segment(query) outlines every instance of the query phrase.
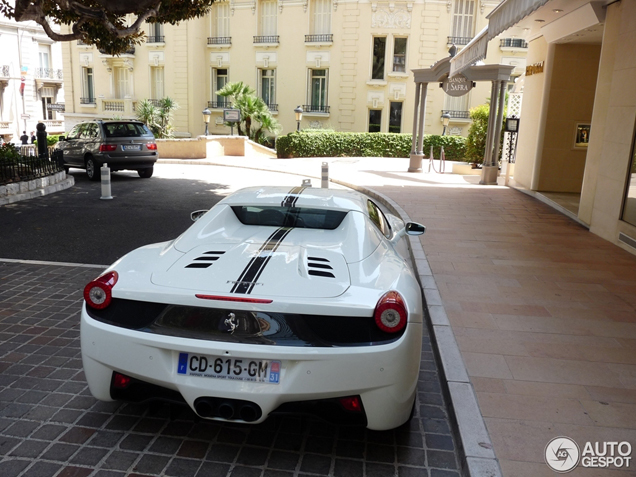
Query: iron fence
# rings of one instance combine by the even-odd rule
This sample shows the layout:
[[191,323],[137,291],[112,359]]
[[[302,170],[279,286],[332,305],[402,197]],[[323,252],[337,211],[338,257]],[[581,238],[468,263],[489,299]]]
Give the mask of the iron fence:
[[268,35],[264,36],[256,36],[252,37],[254,38],[253,43],[279,43],[279,36],[277,35]]
[[302,108],[303,108],[303,112],[314,113],[329,113],[330,106],[322,105],[303,105]]
[[528,45],[526,41],[522,39],[514,38],[506,38],[500,40],[500,49],[501,47],[524,48],[528,48]]
[[452,119],[470,119],[470,111],[452,110],[442,110],[442,114],[449,114]]
[[56,160],[51,160],[45,156],[41,157],[31,156],[22,156],[16,159],[0,158],[0,185],[28,181],[44,177],[64,170],[63,166]]
[[333,42],[333,34],[313,34],[311,35],[305,35],[305,42],[307,43],[326,42]]

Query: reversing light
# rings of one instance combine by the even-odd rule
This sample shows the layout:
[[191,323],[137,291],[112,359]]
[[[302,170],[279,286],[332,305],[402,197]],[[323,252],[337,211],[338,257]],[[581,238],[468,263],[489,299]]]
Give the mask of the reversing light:
[[132,378],[123,374],[115,372],[113,375],[112,383],[112,387],[116,389],[126,389],[130,384],[132,380]]
[[349,397],[338,398],[341,405],[345,410],[353,412],[362,412],[362,404],[361,400],[359,396],[347,396]]
[[112,289],[118,280],[118,275],[116,271],[111,271],[101,276],[87,284],[84,290],[84,298],[88,306],[89,306],[95,309],[104,309],[110,305],[112,298]]
[[147,143],[146,145],[148,150],[157,150],[157,144],[155,143]]
[[390,291],[381,297],[376,306],[374,316],[376,324],[383,332],[394,333],[401,331],[406,326],[408,315],[404,301],[401,295],[395,291]]

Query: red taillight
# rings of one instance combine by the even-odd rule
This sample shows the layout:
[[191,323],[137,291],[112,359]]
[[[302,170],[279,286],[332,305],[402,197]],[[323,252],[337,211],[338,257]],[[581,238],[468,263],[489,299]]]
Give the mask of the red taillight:
[[148,150],[157,150],[157,146],[156,143],[147,143],[146,145]]
[[99,150],[101,152],[111,152],[116,150],[117,149],[117,145],[105,144],[101,144]]
[[112,299],[112,289],[117,282],[118,278],[118,275],[116,271],[111,271],[99,277],[88,284],[86,286],[84,290],[84,298],[89,306],[95,309],[103,309],[109,306]]
[[377,326],[383,331],[391,333],[395,333],[400,331],[406,326],[408,315],[403,299],[399,293],[395,291],[391,291],[383,295],[376,306],[374,315]]
[[362,405],[361,400],[359,396],[349,396],[347,397],[339,398],[340,403],[345,410],[355,412],[362,412]]
[[200,299],[213,300],[223,301],[238,302],[249,303],[268,304],[273,302],[273,300],[269,299],[246,298],[229,296],[219,296],[211,295],[195,294],[196,297]]
[[115,372],[113,375],[112,383],[112,387],[118,389],[126,389],[130,384],[132,380],[133,379],[125,375]]

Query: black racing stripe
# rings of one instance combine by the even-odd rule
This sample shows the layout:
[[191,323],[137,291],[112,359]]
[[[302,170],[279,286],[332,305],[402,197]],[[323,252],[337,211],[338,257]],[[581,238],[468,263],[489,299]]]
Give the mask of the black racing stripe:
[[250,261],[242,273],[239,279],[232,289],[232,293],[244,294],[248,294],[253,290],[255,282],[262,272],[262,271],[269,261],[272,253],[276,250],[282,241],[289,233],[292,229],[283,227],[278,229],[271,235],[266,243],[261,247],[256,255]]
[[252,258],[241,274],[237,281],[231,290],[231,293],[235,293],[241,281],[243,281],[246,274],[250,269],[253,265],[256,260],[267,246],[270,241],[276,236],[280,229],[275,230],[263,244],[258,251]]
[[290,191],[286,197],[285,197],[281,203],[281,207],[294,207],[300,195],[307,187],[293,187]]

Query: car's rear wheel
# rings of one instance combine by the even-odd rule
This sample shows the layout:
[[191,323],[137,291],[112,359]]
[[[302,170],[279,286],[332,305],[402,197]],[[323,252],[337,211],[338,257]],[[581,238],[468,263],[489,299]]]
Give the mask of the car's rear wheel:
[[140,169],[137,171],[140,177],[143,178],[148,178],[152,177],[154,170],[154,168],[153,167],[149,167],[151,168]]
[[86,170],[89,180],[94,181],[99,180],[100,176],[99,165],[93,157],[88,157],[86,160]]

